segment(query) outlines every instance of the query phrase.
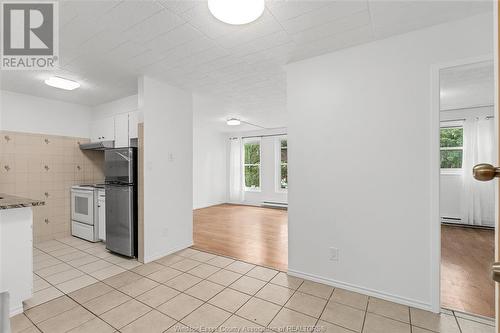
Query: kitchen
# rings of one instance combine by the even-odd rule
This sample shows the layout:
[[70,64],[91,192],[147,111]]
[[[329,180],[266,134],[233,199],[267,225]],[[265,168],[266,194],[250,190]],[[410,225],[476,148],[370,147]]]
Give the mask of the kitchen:
[[[77,244],[85,248],[85,243],[94,244],[103,244],[96,248],[102,257],[112,258],[113,264],[121,263],[124,267],[117,266],[110,269],[106,264],[89,273],[104,274],[116,274],[139,264],[127,257],[137,257],[137,191],[135,186],[128,186],[130,196],[123,201],[112,200],[113,195],[107,197],[110,203],[106,205],[105,186],[108,182],[112,193],[120,193],[122,186],[116,186],[111,183],[123,183],[120,173],[124,169],[117,167],[116,158],[130,153],[130,168],[127,163],[125,171],[131,178],[124,183],[136,183],[138,128],[140,114],[137,110],[137,95],[124,99],[129,105],[121,105],[114,110],[116,103],[112,103],[102,106],[104,115],[106,111],[111,109],[113,113],[97,119],[87,118],[88,138],[33,133],[29,131],[2,131],[0,138],[1,165],[0,180],[2,196],[7,200],[12,196],[35,199],[27,202],[40,202],[32,210],[33,234],[30,238],[35,244],[54,239],[66,239],[72,244]],[[128,244],[124,250],[119,242],[112,248],[113,252],[125,256],[117,256],[104,249],[103,242],[106,238],[106,232],[111,233],[113,240],[114,230],[123,230],[118,226],[113,226],[112,221],[122,221],[121,212],[126,212],[128,224]],[[44,105],[46,101],[3,91],[4,110],[8,109],[9,103],[23,101],[31,110],[34,106],[67,109],[68,105]],[[46,256],[37,257],[37,249],[34,256],[26,262],[34,261],[33,270],[36,272],[45,268],[44,260]],[[68,259],[75,260],[89,254],[68,250]],[[65,278],[53,280],[61,284],[81,275],[76,273]],[[48,289],[37,289],[36,275],[33,290],[35,295]],[[62,271],[68,272],[79,267],[70,265]],[[89,260],[82,259],[77,264],[90,264]],[[106,207],[108,207],[108,227],[106,231]],[[116,147],[117,154],[104,150]],[[37,304],[37,296],[30,299],[33,305]],[[78,237],[79,241],[71,241],[72,236]],[[69,124],[71,115],[68,116],[65,126]],[[91,256],[95,263],[100,257]],[[85,283],[90,283],[94,279],[88,278]],[[38,124],[38,129],[43,129],[43,125]],[[75,131],[74,124],[70,130]],[[52,134],[58,130],[51,129]],[[59,118],[63,124],[65,119]],[[31,296],[31,286],[28,294]],[[5,285],[1,289],[8,289]]]

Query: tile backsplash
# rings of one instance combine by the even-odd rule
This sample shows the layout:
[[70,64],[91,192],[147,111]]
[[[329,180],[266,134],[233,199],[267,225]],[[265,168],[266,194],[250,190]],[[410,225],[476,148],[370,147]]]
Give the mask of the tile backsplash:
[[33,208],[34,223],[33,228],[34,241],[37,242],[66,236],[70,234],[70,189],[72,185],[90,183],[103,183],[104,153],[101,151],[81,151],[78,144],[90,141],[89,139],[81,138],[16,132],[0,131],[0,193],[45,200],[45,206]]

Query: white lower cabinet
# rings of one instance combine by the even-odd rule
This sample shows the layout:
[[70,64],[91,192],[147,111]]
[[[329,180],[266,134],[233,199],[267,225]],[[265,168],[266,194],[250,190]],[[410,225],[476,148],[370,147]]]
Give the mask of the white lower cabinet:
[[100,240],[105,241],[106,237],[106,227],[105,200],[105,190],[99,190],[98,193],[98,236]]

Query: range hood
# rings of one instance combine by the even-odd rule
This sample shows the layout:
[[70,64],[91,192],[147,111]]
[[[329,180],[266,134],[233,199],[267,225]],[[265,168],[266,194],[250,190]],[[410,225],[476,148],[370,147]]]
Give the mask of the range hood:
[[114,148],[114,141],[101,141],[99,142],[95,142],[80,144],[80,149],[83,150],[104,150],[112,148]]

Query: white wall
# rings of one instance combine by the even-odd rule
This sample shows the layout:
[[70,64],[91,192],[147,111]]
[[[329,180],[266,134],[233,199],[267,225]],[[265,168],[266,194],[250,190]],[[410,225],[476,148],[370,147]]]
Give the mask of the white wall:
[[193,123],[192,94],[148,77],[144,77],[139,80],[139,98],[144,116],[144,163],[145,167],[144,182],[144,251],[145,261],[148,262],[175,251],[192,245],[193,171],[192,165],[193,157]]
[[[441,172],[440,177],[440,217],[446,217],[460,219],[461,217],[462,194],[463,190],[463,178],[462,173],[447,173]],[[447,120],[465,119],[470,121],[474,118],[479,117],[494,116],[494,106],[489,107],[485,107],[469,109],[465,109],[442,111],[440,113],[440,120]]]
[[91,107],[23,94],[3,90],[1,91],[0,118],[0,129],[11,131],[57,135],[88,138],[90,135],[90,124],[92,116],[92,109]]
[[[491,15],[481,15],[460,21],[453,22],[324,55],[292,64],[287,67],[289,124],[288,129],[289,151],[289,272],[335,285],[422,308],[438,311],[436,268],[431,262],[436,256],[436,244],[432,241],[439,221],[433,219],[435,203],[430,200],[434,194],[432,179],[436,172],[437,154],[431,141],[433,128],[431,106],[431,65],[493,53],[493,21]],[[329,261],[330,247],[339,248],[339,262]]]
[[95,120],[113,116],[118,114],[132,112],[138,110],[138,95],[132,95],[120,99],[93,107],[93,119]]
[[[280,175],[277,171],[277,157],[279,153],[279,146],[276,144],[280,137],[272,136],[260,138],[261,150],[261,171],[260,178],[261,186],[260,190],[256,191],[249,190],[244,192],[244,204],[255,205],[260,205],[264,201],[283,203],[288,203],[287,195],[288,197],[287,191],[278,190],[277,184],[280,179]],[[229,147],[229,137],[242,137],[267,135],[286,134],[288,129],[284,128],[276,128],[278,129],[248,131],[231,133],[227,137],[226,145]],[[228,150],[227,161],[229,161],[229,148]],[[229,179],[229,169],[226,178]]]
[[228,178],[226,173],[227,141],[226,135],[217,130],[215,127],[202,116],[205,110],[205,98],[195,94],[193,97],[193,195],[193,209],[197,209],[227,202],[227,188]]

